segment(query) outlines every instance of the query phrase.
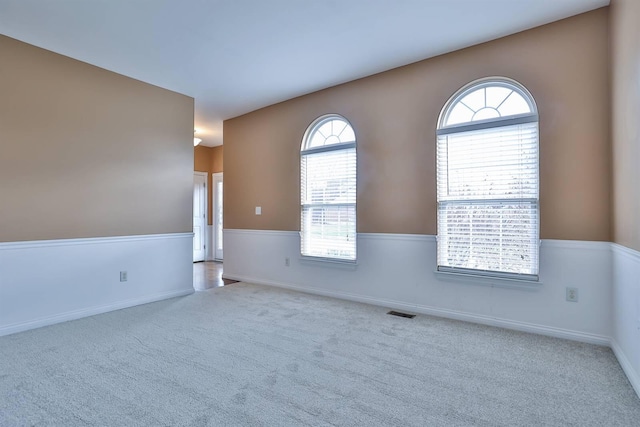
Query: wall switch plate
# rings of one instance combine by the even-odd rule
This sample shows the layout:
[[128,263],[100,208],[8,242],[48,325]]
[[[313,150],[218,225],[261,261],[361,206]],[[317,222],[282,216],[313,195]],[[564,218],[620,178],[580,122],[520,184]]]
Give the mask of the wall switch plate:
[[126,282],[128,279],[128,275],[127,271],[120,271],[120,282]]
[[255,215],[261,215],[261,208],[262,207],[259,206],[255,207]]
[[570,302],[578,302],[578,288],[568,287],[566,289],[566,300]]

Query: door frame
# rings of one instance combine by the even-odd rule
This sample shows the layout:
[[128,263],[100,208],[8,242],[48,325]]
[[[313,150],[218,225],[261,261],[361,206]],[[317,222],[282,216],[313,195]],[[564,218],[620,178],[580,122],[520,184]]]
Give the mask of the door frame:
[[[208,258],[209,245],[208,244],[208,212],[209,196],[208,173],[206,172],[194,171],[194,184],[196,176],[204,178],[204,190],[205,194],[204,201],[204,223],[203,232],[204,252],[203,261],[206,261]],[[193,211],[192,213],[192,222],[193,220]],[[193,203],[192,208],[193,210]]]
[[[216,214],[217,208],[217,201],[218,199],[216,182],[218,179],[222,180],[223,188],[224,188],[223,172],[219,172],[215,173],[212,173],[212,201],[212,236],[211,255],[212,259],[219,261],[223,261],[224,256],[220,257],[216,257],[217,251],[217,247],[218,219]],[[224,218],[224,202],[222,207],[223,213]],[[223,246],[222,253],[224,252],[224,242],[222,246]],[[223,236],[221,236],[223,243],[224,241]],[[223,224],[220,228],[223,230]],[[222,231],[222,235],[224,234]]]

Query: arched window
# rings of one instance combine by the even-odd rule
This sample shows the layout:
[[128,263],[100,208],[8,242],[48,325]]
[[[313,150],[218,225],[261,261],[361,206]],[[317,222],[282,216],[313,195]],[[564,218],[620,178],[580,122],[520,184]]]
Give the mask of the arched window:
[[302,141],[301,156],[301,254],[305,256],[347,261],[356,261],[356,140],[354,130],[345,118],[334,114],[323,116],[315,120],[308,128]]
[[524,87],[515,81],[503,78],[490,78],[473,82],[459,90],[446,104],[439,118],[437,134],[437,181],[438,227],[437,262],[439,271],[510,277],[531,280],[538,280],[539,226],[539,190],[538,113],[533,97]]

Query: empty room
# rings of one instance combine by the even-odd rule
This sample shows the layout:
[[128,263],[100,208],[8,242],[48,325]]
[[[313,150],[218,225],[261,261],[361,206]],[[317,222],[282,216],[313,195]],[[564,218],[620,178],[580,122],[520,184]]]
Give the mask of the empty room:
[[640,419],[640,0],[282,0],[156,1],[145,0],[1,0],[0,5],[0,426],[639,426]]

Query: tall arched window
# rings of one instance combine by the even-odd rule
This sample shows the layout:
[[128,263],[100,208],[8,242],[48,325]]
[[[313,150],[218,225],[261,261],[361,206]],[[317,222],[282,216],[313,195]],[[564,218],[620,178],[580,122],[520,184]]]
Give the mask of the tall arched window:
[[524,87],[515,81],[503,78],[489,78],[473,82],[459,90],[446,104],[439,118],[437,134],[437,173],[438,229],[437,260],[439,271],[510,277],[531,280],[538,280],[539,228],[539,192],[538,113],[533,97]]
[[323,116],[315,120],[308,128],[303,138],[301,150],[301,254],[305,256],[348,261],[356,261],[356,140],[354,130],[345,118],[334,114]]

